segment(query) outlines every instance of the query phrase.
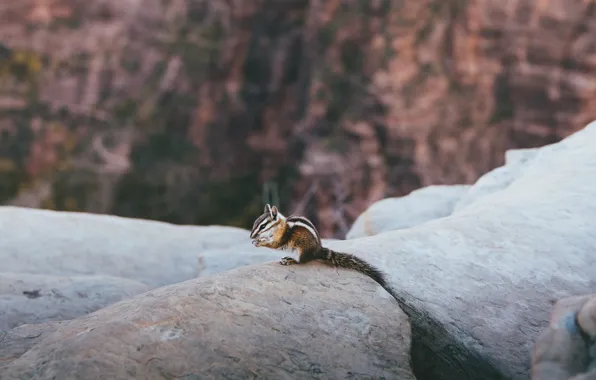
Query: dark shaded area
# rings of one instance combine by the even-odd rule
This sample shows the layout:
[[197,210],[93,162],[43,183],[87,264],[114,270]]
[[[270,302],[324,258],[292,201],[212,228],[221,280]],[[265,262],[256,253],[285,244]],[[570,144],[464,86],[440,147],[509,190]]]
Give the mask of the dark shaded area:
[[31,299],[35,299],[41,297],[40,290],[41,289],[36,289],[38,290],[27,291],[23,291],[23,293],[27,298]]

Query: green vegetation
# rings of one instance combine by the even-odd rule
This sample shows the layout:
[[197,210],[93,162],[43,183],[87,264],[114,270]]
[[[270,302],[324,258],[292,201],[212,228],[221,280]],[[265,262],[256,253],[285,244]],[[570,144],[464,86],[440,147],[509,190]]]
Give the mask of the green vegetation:
[[22,108],[9,109],[0,111],[0,119],[13,128],[3,129],[0,138],[0,203],[5,202],[15,197],[18,193],[35,185],[34,179],[29,176],[25,167],[25,159],[33,137],[30,128],[30,123],[34,110],[39,107],[37,103],[37,78],[43,66],[43,58],[34,51],[17,49],[3,49],[3,54],[0,60],[0,88],[2,92],[16,99],[26,101],[26,106]]
[[6,58],[0,59],[0,80],[10,76],[21,82],[33,82],[40,71],[42,67],[42,59],[40,55],[32,51],[26,50],[11,50]]

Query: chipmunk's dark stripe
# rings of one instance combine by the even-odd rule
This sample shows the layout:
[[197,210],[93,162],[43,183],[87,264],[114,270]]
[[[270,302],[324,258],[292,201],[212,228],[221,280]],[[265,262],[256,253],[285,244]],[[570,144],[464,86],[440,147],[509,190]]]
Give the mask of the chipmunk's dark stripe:
[[312,222],[308,219],[304,217],[298,216],[290,216],[287,218],[287,222],[291,225],[290,226],[303,224],[305,228],[306,227],[310,228],[315,235],[316,239],[320,242],[320,237],[318,231]]
[[253,228],[252,228],[250,237],[253,238],[255,237],[257,232],[258,232],[258,228],[265,220],[269,218],[269,215],[265,213],[266,214],[263,214],[254,221]]

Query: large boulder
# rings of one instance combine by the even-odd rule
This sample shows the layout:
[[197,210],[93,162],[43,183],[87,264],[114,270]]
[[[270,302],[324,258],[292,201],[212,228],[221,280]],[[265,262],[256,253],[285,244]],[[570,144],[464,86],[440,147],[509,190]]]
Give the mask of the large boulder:
[[[152,288],[184,281],[198,276],[211,265],[228,269],[242,265],[276,259],[280,254],[269,250],[257,250],[251,245],[248,231],[238,228],[218,226],[181,226],[146,220],[138,220],[113,216],[68,212],[60,212],[13,207],[0,207],[0,256],[1,270],[7,272],[62,276],[99,275],[118,277],[139,281]],[[234,250],[225,255],[202,258],[202,252],[234,245]]]
[[360,255],[388,272],[394,295],[410,318],[413,328],[413,365],[419,378],[442,379],[528,379],[530,372],[530,352],[539,334],[548,324],[548,315],[554,300],[574,295],[596,293],[596,121],[579,132],[556,144],[543,147],[526,160],[517,160],[515,165],[519,166],[514,175],[507,177],[507,185],[486,194],[447,216],[406,229],[390,231],[374,236],[329,243],[331,248]]
[[0,376],[2,380],[30,378],[43,379],[140,379],[259,378],[282,379],[315,378],[327,379],[366,378],[415,379],[410,368],[410,326],[407,318],[393,298],[369,278],[353,272],[338,273],[333,269],[314,262],[301,267],[285,267],[274,263],[246,267],[154,290],[71,321],[18,327],[3,337],[0,346]]
[[386,231],[409,228],[432,220],[450,215],[458,201],[467,193],[470,187],[469,185],[456,185],[452,186],[436,185],[418,189],[403,197],[389,198],[376,202],[357,218],[346,237],[348,239],[374,235]]
[[65,277],[17,273],[0,273],[0,331],[6,331],[23,324],[30,324],[76,318],[114,303],[131,297],[149,290],[148,286],[137,281],[105,276],[81,276]]

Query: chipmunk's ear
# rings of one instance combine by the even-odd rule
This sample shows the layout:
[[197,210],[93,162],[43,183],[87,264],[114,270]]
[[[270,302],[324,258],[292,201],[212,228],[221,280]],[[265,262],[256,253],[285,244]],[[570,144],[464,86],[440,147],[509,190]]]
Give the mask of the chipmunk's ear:
[[264,209],[264,213],[271,213],[271,208],[270,204],[266,204]]
[[271,207],[270,216],[271,214],[272,219],[276,219],[278,215],[278,210],[276,206],[272,206],[274,207]]

